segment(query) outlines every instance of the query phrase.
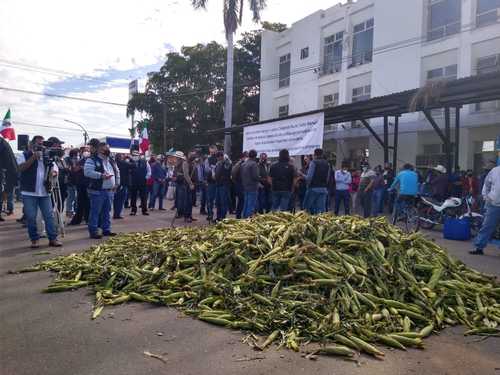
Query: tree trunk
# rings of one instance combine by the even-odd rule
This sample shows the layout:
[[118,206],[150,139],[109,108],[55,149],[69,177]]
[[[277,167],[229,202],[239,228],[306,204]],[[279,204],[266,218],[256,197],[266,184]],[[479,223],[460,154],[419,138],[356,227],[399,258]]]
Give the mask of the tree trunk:
[[[227,36],[227,62],[226,85],[226,89],[225,116],[225,129],[232,128],[233,97],[234,65],[234,49],[233,40],[234,34],[230,32]],[[224,152],[230,156],[231,150],[231,134],[226,134],[224,141]]]

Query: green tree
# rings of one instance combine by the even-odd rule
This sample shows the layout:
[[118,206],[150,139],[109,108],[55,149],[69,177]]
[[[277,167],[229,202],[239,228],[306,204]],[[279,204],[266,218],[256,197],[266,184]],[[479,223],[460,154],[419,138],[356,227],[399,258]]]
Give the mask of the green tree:
[[[226,49],[215,41],[205,45],[199,44],[188,47],[183,47],[179,53],[169,53],[166,57],[166,61],[159,71],[149,74],[145,92],[137,94],[128,102],[128,114],[136,112],[150,120],[149,133],[154,152],[163,152],[172,147],[186,151],[197,144],[219,143],[222,139],[223,133],[209,134],[209,130],[224,128],[225,71]],[[260,66],[261,44],[261,29],[244,33],[235,46],[234,86],[238,88],[235,92],[233,122],[239,124],[257,121],[259,116]],[[241,134],[233,134],[232,155],[241,153]],[[287,27],[285,25],[263,23],[264,28],[277,31]]]
[[[224,116],[225,122],[225,128],[231,128],[233,119],[233,96],[234,74],[234,35],[239,26],[241,25],[245,0],[223,0],[223,14],[226,37],[227,45],[226,82],[226,95]],[[249,7],[252,12],[254,22],[259,22],[261,11],[266,7],[266,0],[248,0]],[[190,0],[195,9],[206,8],[209,0]],[[230,153],[231,143],[231,136],[226,134],[224,142],[224,149],[226,153]]]

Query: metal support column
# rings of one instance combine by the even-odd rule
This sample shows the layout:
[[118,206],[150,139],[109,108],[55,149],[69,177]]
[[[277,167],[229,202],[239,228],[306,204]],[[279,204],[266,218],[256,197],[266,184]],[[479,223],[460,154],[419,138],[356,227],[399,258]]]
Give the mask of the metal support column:
[[448,174],[451,174],[453,169],[453,162],[451,150],[451,127],[450,108],[446,106],[445,111],[445,136],[444,149],[446,157],[446,166]]
[[361,119],[360,121],[362,122],[365,127],[372,135],[381,146],[383,148],[385,148],[384,143],[377,133],[373,130],[373,129],[365,119]]
[[430,111],[428,110],[424,110],[423,112],[425,116],[431,125],[442,141],[444,144],[445,142],[445,136],[433,118]]
[[383,140],[384,144],[384,163],[388,163],[389,161],[389,147],[388,137],[389,139],[388,129],[389,123],[388,116],[384,116],[384,124],[383,129],[384,133],[383,136],[384,136]]
[[458,172],[460,168],[459,163],[459,154],[460,146],[459,148],[460,140],[460,111],[461,107],[456,107],[455,110],[456,110],[455,115],[455,142],[454,149],[455,155],[454,153],[455,161],[455,171]]
[[398,152],[398,146],[399,126],[399,116],[395,116],[394,130],[394,134],[393,153],[393,163],[392,167],[395,172],[397,170]]

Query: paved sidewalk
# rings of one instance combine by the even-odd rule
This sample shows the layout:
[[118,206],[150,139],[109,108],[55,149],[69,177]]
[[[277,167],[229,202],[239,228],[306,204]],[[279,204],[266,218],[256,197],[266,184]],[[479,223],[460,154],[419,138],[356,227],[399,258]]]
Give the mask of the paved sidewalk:
[[[51,294],[40,293],[50,282],[53,275],[44,272],[24,274],[7,274],[7,270],[15,270],[58,255],[81,251],[100,241],[88,240],[86,226],[70,227],[61,249],[42,248],[38,250],[29,250],[26,231],[10,216],[0,227],[0,375],[33,375],[46,374],[55,375],[202,374],[207,375],[236,374],[266,374],[281,375],[304,374],[364,374],[368,375],[433,374],[485,374],[500,375],[500,338],[481,339],[477,337],[463,337],[464,327],[448,329],[438,336],[426,340],[426,350],[393,351],[386,349],[386,361],[374,360],[365,356],[361,356],[361,365],[335,358],[322,357],[315,361],[310,361],[291,351],[271,349],[259,354],[241,342],[242,333],[213,326],[184,316],[175,310],[138,303],[106,308],[101,317],[94,321],[90,319],[93,297],[88,290]],[[488,248],[484,257],[475,257],[468,254],[471,244],[441,240],[438,232],[429,235],[449,249],[450,253],[478,270],[500,276],[500,251],[494,247]],[[119,232],[143,231],[172,226],[173,211],[153,212],[149,217],[137,216],[114,222],[113,230]],[[144,350],[161,355],[168,359],[166,363],[143,355]],[[205,225],[205,219],[200,217],[196,225]],[[50,251],[47,255],[33,255],[43,251]],[[179,218],[174,225],[184,225]]]

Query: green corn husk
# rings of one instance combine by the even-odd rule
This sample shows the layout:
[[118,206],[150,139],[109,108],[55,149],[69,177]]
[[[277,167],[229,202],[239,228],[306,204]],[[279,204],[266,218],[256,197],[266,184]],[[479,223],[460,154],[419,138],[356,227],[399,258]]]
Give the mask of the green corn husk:
[[493,277],[475,271],[449,256],[445,250],[419,233],[405,234],[382,218],[336,217],[327,214],[311,216],[301,212],[296,214],[284,213],[267,214],[248,220],[226,220],[212,227],[178,228],[117,236],[84,252],[48,260],[24,271],[50,270],[58,273],[57,280],[47,288],[47,292],[67,291],[90,285],[96,290],[95,318],[106,306],[135,301],[171,306],[208,323],[250,331],[268,337],[265,347],[275,342],[296,351],[303,342],[317,342],[323,345],[322,353],[352,355],[356,350],[383,357],[376,344],[402,349],[422,346],[422,339],[444,328],[448,324],[467,324],[467,334],[498,335],[500,320],[500,286]]

